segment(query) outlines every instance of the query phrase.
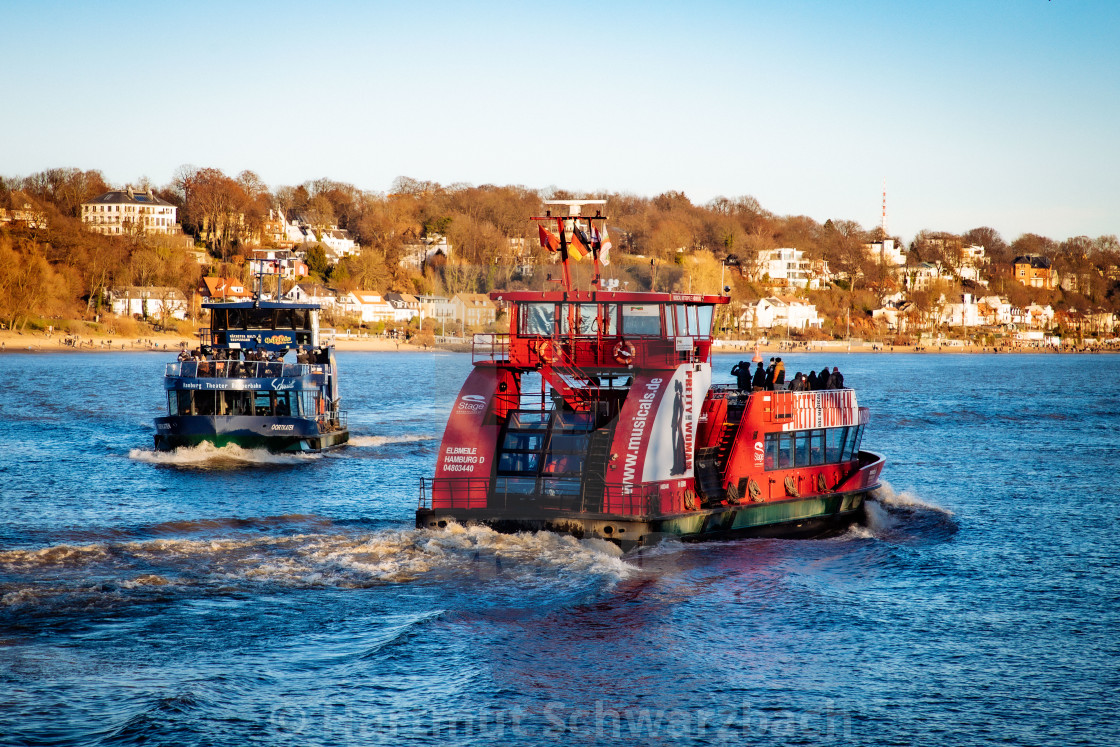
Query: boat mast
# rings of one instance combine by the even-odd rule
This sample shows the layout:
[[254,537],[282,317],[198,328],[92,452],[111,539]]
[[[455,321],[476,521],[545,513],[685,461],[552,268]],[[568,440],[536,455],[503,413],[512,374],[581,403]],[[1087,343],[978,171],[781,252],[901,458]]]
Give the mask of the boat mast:
[[[605,206],[607,200],[597,199],[584,199],[582,200],[545,200],[544,205],[567,206],[566,215],[553,216],[551,210],[546,210],[546,216],[535,216],[530,219],[536,221],[555,221],[559,232],[562,269],[562,284],[566,293],[572,291],[566,223],[571,223],[573,230],[579,228],[581,221],[586,221],[590,230],[596,221],[605,222],[606,216],[601,215],[601,209],[596,211],[595,216],[585,216],[581,215],[583,205],[598,205]],[[593,258],[594,275],[590,284],[598,289],[601,277],[600,248],[597,241],[588,246]]]

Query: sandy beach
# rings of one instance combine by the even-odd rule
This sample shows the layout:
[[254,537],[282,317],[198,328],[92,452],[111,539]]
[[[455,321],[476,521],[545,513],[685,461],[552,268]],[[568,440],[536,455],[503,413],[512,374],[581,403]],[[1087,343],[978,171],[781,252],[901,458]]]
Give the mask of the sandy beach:
[[[175,335],[150,335],[135,340],[118,336],[73,338],[64,334],[47,335],[43,332],[0,330],[0,353],[166,352],[178,350],[182,346],[192,348],[198,345],[198,340]],[[774,341],[759,348],[767,357],[784,353],[828,352],[833,353],[918,353],[991,354],[996,352],[993,348],[951,341],[947,343],[918,346],[905,346],[865,342],[823,341],[785,343]],[[343,352],[429,352],[434,349],[457,352],[469,352],[470,342],[437,342],[434,348],[381,337],[342,337],[335,339],[336,350]],[[755,342],[717,339],[712,350],[716,353],[739,353],[753,356],[756,347]],[[1056,353],[1052,347],[998,348],[1000,354],[1029,353]],[[1063,347],[1062,353],[1087,352],[1120,352],[1113,349],[1090,351]]]

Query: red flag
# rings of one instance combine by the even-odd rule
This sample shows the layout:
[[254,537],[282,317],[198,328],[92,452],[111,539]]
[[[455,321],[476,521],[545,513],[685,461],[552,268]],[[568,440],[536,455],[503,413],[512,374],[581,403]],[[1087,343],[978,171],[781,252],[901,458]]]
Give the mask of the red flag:
[[552,252],[558,251],[560,247],[560,238],[548,230],[543,225],[538,224],[540,243],[542,247],[547,249]]

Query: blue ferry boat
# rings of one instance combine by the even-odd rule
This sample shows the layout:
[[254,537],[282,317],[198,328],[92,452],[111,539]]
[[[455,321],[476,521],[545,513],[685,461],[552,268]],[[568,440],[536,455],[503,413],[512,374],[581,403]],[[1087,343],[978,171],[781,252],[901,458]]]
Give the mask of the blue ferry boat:
[[162,451],[209,442],[219,447],[232,444],[245,448],[265,448],[273,452],[318,452],[342,446],[349,440],[346,413],[340,409],[338,370],[333,347],[319,338],[319,305],[262,300],[258,300],[202,304],[210,313],[210,329],[200,332],[201,344],[196,351],[180,353],[180,360],[166,365],[164,382],[169,414],[155,419],[155,448]]

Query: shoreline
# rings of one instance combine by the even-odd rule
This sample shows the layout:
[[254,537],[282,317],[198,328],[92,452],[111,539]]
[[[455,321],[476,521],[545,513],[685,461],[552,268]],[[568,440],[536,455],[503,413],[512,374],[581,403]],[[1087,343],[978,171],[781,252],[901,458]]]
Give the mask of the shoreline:
[[[21,333],[5,330],[0,332],[0,353],[64,354],[142,352],[173,354],[184,344],[190,349],[198,344],[196,340],[172,335],[147,337],[139,339],[110,338],[80,338],[74,346],[66,343],[68,336],[56,334],[49,336],[44,333]],[[759,351],[766,356],[801,353],[963,354],[1111,354],[1120,353],[1120,349],[1112,348],[1087,349],[1040,347],[997,348],[966,345],[897,346],[868,343],[849,345],[842,342],[823,341],[819,342],[786,344],[778,342],[760,346]],[[470,342],[438,342],[433,346],[423,346],[387,338],[335,338],[335,349],[339,352],[399,352],[403,353],[444,352],[470,352]],[[755,343],[715,339],[712,354],[755,354]]]

